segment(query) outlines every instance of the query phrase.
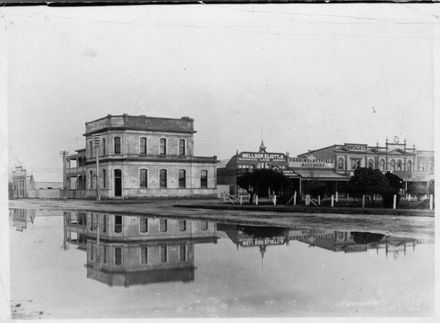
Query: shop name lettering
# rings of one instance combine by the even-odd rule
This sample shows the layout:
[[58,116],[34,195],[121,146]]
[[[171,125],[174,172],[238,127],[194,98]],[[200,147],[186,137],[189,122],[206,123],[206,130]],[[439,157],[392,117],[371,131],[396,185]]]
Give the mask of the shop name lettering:
[[311,160],[307,159],[291,158],[289,161],[289,166],[291,167],[312,168],[332,168],[333,166],[333,160],[330,159],[326,160],[315,159]]
[[240,241],[243,247],[244,246],[254,246],[273,245],[277,245],[284,244],[286,238],[283,236],[277,236],[279,237],[267,238],[259,238],[247,239],[243,239]]
[[241,153],[239,157],[240,159],[245,160],[264,160],[269,161],[273,160],[278,161],[285,161],[285,156],[282,154],[262,153]]

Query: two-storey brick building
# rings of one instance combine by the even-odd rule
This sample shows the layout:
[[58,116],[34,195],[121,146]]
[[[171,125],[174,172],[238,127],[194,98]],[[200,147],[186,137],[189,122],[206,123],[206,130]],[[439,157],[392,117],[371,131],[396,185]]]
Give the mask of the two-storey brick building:
[[215,196],[216,184],[216,156],[210,157],[202,157],[194,156],[194,120],[188,117],[177,119],[140,116],[130,116],[126,114],[115,116],[110,115],[87,123],[85,132],[86,148],[77,150],[77,153],[66,158],[66,183],[69,198],[94,198],[98,193],[104,198],[178,197],[191,196]]

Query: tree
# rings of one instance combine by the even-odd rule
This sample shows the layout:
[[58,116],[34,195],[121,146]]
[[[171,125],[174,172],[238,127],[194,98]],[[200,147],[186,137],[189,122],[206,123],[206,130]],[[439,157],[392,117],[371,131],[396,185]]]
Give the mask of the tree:
[[404,188],[403,183],[403,179],[396,175],[391,173],[392,172],[387,172],[385,175],[389,183],[389,187],[382,193],[384,207],[393,207],[393,203],[394,195],[396,195],[396,204],[397,206],[400,200],[400,193],[399,195],[400,189]]
[[354,172],[354,175],[350,179],[348,183],[347,188],[348,192],[355,197],[361,197],[362,195],[366,195],[370,197],[370,203],[373,204],[375,194],[379,194],[381,195],[389,188],[389,184],[388,179],[384,176],[380,170],[376,169],[366,168],[362,168],[358,167]]
[[416,196],[419,201],[421,197],[429,193],[429,189],[428,188],[425,184],[421,183],[409,183],[408,186],[407,191],[409,194],[414,195]]
[[246,190],[250,195],[250,203],[254,202],[253,201],[254,194],[260,195],[260,193],[265,193],[269,189],[278,193],[282,192],[284,187],[285,188],[289,185],[288,180],[282,173],[269,169],[257,169],[252,172],[247,172],[241,176],[237,177],[237,184],[242,188]]

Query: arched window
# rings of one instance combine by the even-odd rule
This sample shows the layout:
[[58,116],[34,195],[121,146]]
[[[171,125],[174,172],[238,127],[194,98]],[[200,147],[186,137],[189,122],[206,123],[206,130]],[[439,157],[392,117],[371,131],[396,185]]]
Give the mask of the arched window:
[[344,168],[344,160],[342,157],[338,159],[337,168],[339,170],[343,170]]
[[143,155],[147,154],[147,138],[143,137],[141,137],[140,140],[140,154],[144,154]]
[[120,137],[114,137],[114,154],[121,154],[121,141]]
[[394,159],[392,159],[390,164],[392,172],[393,171],[395,171],[396,167],[396,163]]
[[379,163],[379,167],[381,171],[385,171],[385,160],[383,159],[381,159]]
[[160,155],[166,155],[167,148],[166,145],[167,145],[166,140],[165,138],[160,138]]
[[186,186],[186,171],[182,169],[180,170],[179,171],[179,188],[185,188]]
[[425,169],[424,165],[425,164],[421,163],[419,165],[419,171],[422,171],[422,173]]
[[374,167],[374,163],[373,159],[369,159],[368,162],[368,168],[372,169]]
[[402,162],[403,161],[399,160],[397,162],[397,171],[401,171],[402,169]]
[[105,155],[106,155],[106,139],[104,138],[102,138],[102,154]]
[[181,156],[185,156],[186,154],[186,144],[185,139],[179,139],[179,155]]
[[140,169],[140,188],[147,188],[148,186],[148,173],[147,169]]
[[412,171],[412,162],[410,159],[407,163],[407,171]]
[[167,188],[167,170],[165,169],[161,169],[160,172],[159,176],[160,178],[159,177],[160,184],[160,188]]
[[208,178],[208,174],[207,170],[201,170],[201,188],[207,188]]

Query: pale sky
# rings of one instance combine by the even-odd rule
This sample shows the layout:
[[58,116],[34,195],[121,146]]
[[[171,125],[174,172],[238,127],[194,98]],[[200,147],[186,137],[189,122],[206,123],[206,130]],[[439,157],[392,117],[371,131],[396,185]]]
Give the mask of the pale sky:
[[0,12],[8,40],[8,71],[7,90],[9,161],[11,167],[19,162],[32,171],[38,180],[62,180],[60,151],[64,149],[70,152],[84,147],[85,122],[111,114],[145,115],[159,117],[176,117],[189,116],[195,119],[195,154],[201,156],[217,155],[219,159],[229,159],[237,150],[241,151],[258,150],[262,131],[269,152],[289,152],[292,156],[314,149],[343,142],[374,144],[397,136],[420,149],[433,149],[433,87],[434,42],[439,36],[433,29],[440,21],[439,6],[405,4],[305,5],[286,5],[214,5],[57,8],[37,7],[1,8]]

